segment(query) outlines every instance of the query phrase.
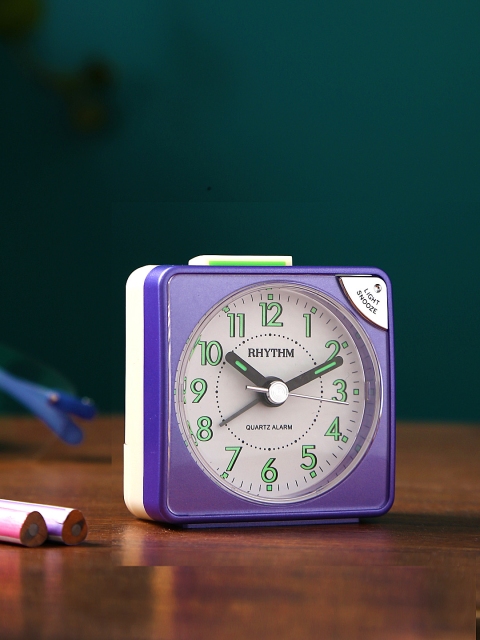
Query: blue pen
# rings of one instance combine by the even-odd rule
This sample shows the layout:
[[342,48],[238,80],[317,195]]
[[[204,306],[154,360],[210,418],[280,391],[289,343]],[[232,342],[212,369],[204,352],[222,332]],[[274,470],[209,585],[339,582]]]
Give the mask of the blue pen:
[[85,419],[90,419],[94,417],[96,413],[95,407],[89,398],[84,398],[80,399],[65,392],[57,391],[52,391],[48,398],[49,403],[58,409],[67,413],[69,413]]
[[88,399],[80,400],[71,395],[58,390],[49,389],[13,376],[0,367],[0,389],[7,393],[37,416],[58,436],[65,442],[69,444],[79,444],[83,438],[83,431],[69,418],[68,413],[84,418],[90,419],[96,414],[95,406]]

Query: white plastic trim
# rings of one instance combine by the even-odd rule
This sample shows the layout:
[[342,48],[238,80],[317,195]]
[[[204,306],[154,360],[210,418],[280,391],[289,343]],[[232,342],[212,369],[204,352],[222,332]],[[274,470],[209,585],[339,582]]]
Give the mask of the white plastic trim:
[[151,519],[145,510],[143,501],[144,441],[143,389],[144,365],[144,285],[146,277],[156,265],[149,265],[135,270],[129,277],[126,284],[126,369],[125,392],[125,433],[124,456],[124,498],[127,508],[138,518]]

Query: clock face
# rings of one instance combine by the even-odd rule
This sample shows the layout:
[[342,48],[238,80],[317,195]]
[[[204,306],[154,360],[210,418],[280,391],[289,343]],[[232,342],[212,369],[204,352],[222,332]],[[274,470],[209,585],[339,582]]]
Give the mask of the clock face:
[[289,503],[308,499],[330,490],[350,474],[365,454],[374,436],[380,413],[382,392],[380,375],[376,355],[365,331],[350,312],[330,297],[314,289],[301,285],[275,282],[252,286],[234,293],[209,311],[200,321],[185,345],[177,371],[175,397],[177,416],[184,440],[196,462],[211,479],[225,489],[248,500],[265,503]]

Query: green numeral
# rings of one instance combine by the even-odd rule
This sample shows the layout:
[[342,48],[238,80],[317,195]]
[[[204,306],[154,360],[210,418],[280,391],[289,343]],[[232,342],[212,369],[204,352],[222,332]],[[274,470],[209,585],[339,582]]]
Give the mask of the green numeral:
[[231,446],[229,447],[225,447],[225,451],[232,451],[234,452],[229,464],[226,469],[226,472],[230,472],[235,464],[242,449],[242,447],[240,446]]
[[335,441],[338,441],[342,435],[340,432],[339,423],[339,417],[336,417],[333,421],[328,429],[325,434],[325,436],[333,436]]
[[333,352],[327,359],[328,360],[334,359],[337,354],[338,354],[340,349],[340,345],[338,341],[330,340],[324,345],[327,349],[331,347],[332,346],[334,347]]
[[208,387],[207,383],[204,379],[198,378],[192,381],[190,387],[191,391],[196,394],[196,398],[193,401],[193,403],[198,403],[202,399],[206,392]]
[[197,419],[197,424],[198,428],[196,436],[198,440],[203,441],[208,441],[212,439],[213,433],[211,428],[212,422],[211,418],[207,416],[203,416]]
[[278,477],[278,473],[277,469],[271,466],[275,459],[276,458],[270,458],[265,465],[262,470],[261,475],[262,480],[266,483],[272,483],[276,481]]
[[[198,341],[201,347],[201,365],[206,365],[207,363],[213,366],[218,365],[222,359],[223,355],[223,351],[221,346],[218,341],[211,341],[207,343],[206,341]],[[212,351],[215,347],[216,355],[215,360],[212,356]]]
[[347,400],[346,385],[347,387],[345,380],[339,379],[338,379],[333,382],[333,385],[337,386],[338,388],[336,392],[340,397],[332,397],[333,400],[341,401],[345,402]]
[[195,445],[196,446],[198,446],[198,443],[192,430],[189,421],[187,421],[187,425],[192,438]]
[[[280,316],[283,310],[281,304],[276,302],[270,302],[268,303],[264,302],[260,302],[259,305],[262,309],[262,326],[275,327],[283,326],[283,322],[277,322],[277,320]],[[275,310],[274,314],[270,320],[267,319],[267,311]]]
[[311,470],[316,466],[317,462],[317,458],[314,454],[309,452],[309,450],[314,450],[316,446],[312,445],[302,445],[302,458],[310,458],[310,464],[303,463],[299,466],[305,470]]
[[236,333],[235,332],[235,315],[237,316],[239,325],[239,332],[238,334],[240,338],[245,336],[245,313],[228,313],[227,316],[229,317],[230,325],[230,337],[235,337]]
[[307,314],[303,314],[304,319],[305,317],[306,325],[306,337],[309,338],[311,337],[311,314],[305,313]]

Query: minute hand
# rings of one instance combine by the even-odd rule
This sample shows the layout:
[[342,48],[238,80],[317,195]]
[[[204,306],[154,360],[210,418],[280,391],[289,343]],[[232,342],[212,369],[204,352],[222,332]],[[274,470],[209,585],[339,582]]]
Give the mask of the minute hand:
[[323,364],[317,365],[310,370],[286,382],[289,391],[292,391],[310,382],[339,367],[343,364],[343,359],[340,355],[334,358],[326,361]]

